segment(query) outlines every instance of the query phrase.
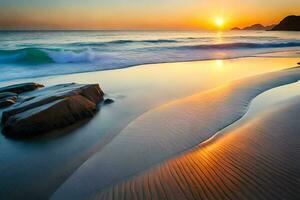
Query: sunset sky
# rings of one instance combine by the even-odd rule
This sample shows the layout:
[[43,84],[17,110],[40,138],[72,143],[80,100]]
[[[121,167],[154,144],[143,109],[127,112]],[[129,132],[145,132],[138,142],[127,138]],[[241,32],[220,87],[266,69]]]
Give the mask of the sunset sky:
[[191,29],[214,29],[216,19],[220,19],[224,20],[224,29],[230,28],[234,26],[242,27],[255,23],[260,23],[264,25],[269,25],[277,22],[284,17],[291,14],[300,15],[300,0],[25,0],[0,0],[0,28],[3,29],[147,29],[174,29],[178,30]]

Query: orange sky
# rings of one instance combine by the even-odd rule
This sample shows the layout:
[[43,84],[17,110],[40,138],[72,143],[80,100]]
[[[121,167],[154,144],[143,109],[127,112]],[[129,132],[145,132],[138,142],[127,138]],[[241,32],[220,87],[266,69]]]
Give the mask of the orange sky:
[[51,29],[179,29],[217,29],[213,21],[218,17],[224,19],[225,23],[223,28],[226,29],[235,26],[241,27],[256,23],[261,23],[265,25],[276,23],[286,16],[292,14],[300,15],[300,0],[263,0],[209,0],[205,1],[201,0],[108,0],[54,0],[50,1],[42,0],[1,0],[0,15],[0,28]]

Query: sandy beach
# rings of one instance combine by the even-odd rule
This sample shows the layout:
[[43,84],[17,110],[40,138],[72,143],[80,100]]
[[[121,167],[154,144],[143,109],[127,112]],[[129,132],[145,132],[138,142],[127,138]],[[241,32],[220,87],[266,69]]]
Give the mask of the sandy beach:
[[226,0],[211,1],[179,0],[160,1],[152,0],[115,0],[111,1],[97,0],[78,1],[62,0],[0,0],[0,200],[300,200],[300,122],[300,0],[262,0],[258,1]]
[[[83,198],[89,194],[93,194],[98,190],[142,171],[171,157],[181,153],[205,141],[211,137],[217,132],[238,120],[245,114],[250,103],[256,96],[272,88],[298,81],[300,77],[299,68],[290,69],[273,72],[233,81],[220,87],[169,103],[165,104],[146,113],[133,121],[116,136],[113,140],[81,166],[60,188],[54,195],[54,199],[73,198]],[[126,161],[130,158],[130,162]]]
[[254,119],[250,120],[245,124],[230,131],[215,141],[205,145],[201,145],[182,155],[169,160],[150,170],[144,172],[140,175],[100,191],[90,196],[90,199],[295,199],[299,199],[300,195],[298,189],[300,186],[299,160],[300,156],[299,129],[299,124],[297,119],[299,114],[299,95],[282,103],[276,107],[270,108]]
[[[226,167],[244,169],[250,159],[243,159],[239,165],[234,165],[235,161],[226,160],[222,152],[226,150],[230,160],[240,146],[246,145],[244,151],[252,150],[251,156],[259,158],[271,154],[271,149],[263,149],[258,152],[253,150],[250,141],[263,137],[272,137],[259,135],[253,130],[250,135],[241,134],[249,131],[239,124],[235,130],[209,145],[198,149],[198,145],[210,138],[216,133],[238,120],[245,115],[252,100],[258,95],[270,89],[295,82],[300,79],[300,69],[287,69],[296,66],[298,58],[280,58],[250,57],[235,59],[144,65],[125,69],[15,80],[0,83],[0,86],[29,81],[39,82],[47,86],[68,82],[87,83],[99,83],[104,90],[106,96],[115,100],[113,104],[103,107],[92,119],[62,130],[29,140],[12,140],[1,135],[0,141],[0,180],[0,198],[18,199],[24,196],[34,199],[86,199],[101,198],[122,199],[124,194],[127,199],[141,198],[152,199],[167,198],[195,199],[208,196],[227,199],[245,198],[258,187],[244,180],[255,179],[250,169],[244,173],[250,173],[240,179],[234,179],[242,170],[233,170],[233,175],[218,179],[225,172],[215,163],[217,158],[224,157],[224,163],[228,163]],[[296,179],[298,174],[296,162],[283,167],[284,172],[295,175],[291,181],[294,185],[284,197],[298,197],[294,189],[299,183]],[[269,135],[272,131],[267,130],[270,116],[263,114],[253,114],[261,126]],[[288,155],[284,161],[276,157],[278,152],[274,152],[274,159],[267,160],[268,165],[279,164],[285,161],[292,162]],[[208,147],[219,144],[218,152],[211,152],[211,160],[207,156]],[[278,132],[278,136],[273,139],[283,146],[277,150],[293,151],[292,145],[287,148],[277,140],[282,132]],[[258,198],[273,197],[269,190],[264,193],[259,189]],[[254,145],[266,147],[268,141],[261,139]],[[197,169],[193,163],[206,166],[207,173]],[[235,193],[233,185],[239,186],[243,186],[243,193]],[[266,184],[276,180],[266,180],[262,177],[261,186],[266,188]],[[294,106],[293,101],[287,101],[285,110]],[[235,143],[233,149],[227,148],[231,142]],[[194,154],[199,151],[202,156],[194,158]],[[221,184],[220,180],[225,183],[219,188],[213,184]],[[280,184],[288,187],[279,176]],[[291,141],[297,142],[296,136],[291,136]],[[249,127],[257,126],[246,120]],[[183,163],[188,158],[192,163]],[[293,92],[286,100],[295,96]],[[271,168],[269,173],[278,170]],[[188,169],[193,172],[187,176]],[[280,114],[280,118],[289,114]],[[216,178],[217,182],[208,182]],[[241,157],[249,156],[241,153]],[[202,163],[202,159],[206,160],[206,164]],[[173,166],[171,175],[169,169]],[[257,165],[254,161],[250,165]],[[275,109],[274,113],[281,112]],[[286,127],[291,122],[286,122]]]

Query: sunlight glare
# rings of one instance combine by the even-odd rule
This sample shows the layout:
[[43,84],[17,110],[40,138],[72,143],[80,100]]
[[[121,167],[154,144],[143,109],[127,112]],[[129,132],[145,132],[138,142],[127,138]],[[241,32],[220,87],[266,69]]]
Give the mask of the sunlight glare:
[[223,27],[224,23],[224,20],[221,18],[216,18],[215,21],[216,26],[220,28]]
[[216,68],[217,70],[221,70],[223,67],[223,60],[216,60]]

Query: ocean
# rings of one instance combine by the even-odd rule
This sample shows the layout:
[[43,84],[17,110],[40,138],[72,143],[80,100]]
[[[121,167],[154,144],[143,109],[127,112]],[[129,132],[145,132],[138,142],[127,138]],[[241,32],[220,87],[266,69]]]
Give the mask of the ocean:
[[253,56],[263,53],[286,51],[295,50],[300,50],[300,34],[296,32],[247,31],[210,32],[196,31],[0,31],[0,82],[4,81],[25,78],[93,71],[116,69],[145,64],[200,60],[237,58],[242,57]]

